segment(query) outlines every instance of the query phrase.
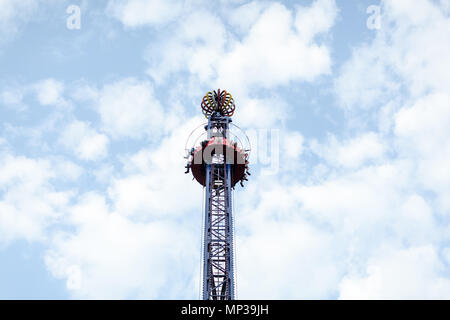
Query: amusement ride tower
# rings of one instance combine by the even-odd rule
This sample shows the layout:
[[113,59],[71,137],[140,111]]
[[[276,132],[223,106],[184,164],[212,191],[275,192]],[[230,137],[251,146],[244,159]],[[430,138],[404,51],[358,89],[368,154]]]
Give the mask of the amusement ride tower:
[[242,187],[244,182],[250,174],[248,170],[249,144],[247,148],[241,143],[241,139],[230,130],[235,107],[234,100],[229,92],[219,90],[207,93],[203,100],[201,105],[203,113],[208,120],[207,125],[202,125],[204,129],[199,145],[188,149],[186,173],[191,170],[194,178],[204,187],[205,197],[205,208],[203,246],[202,294],[204,300],[234,300],[235,293],[234,261],[232,199],[232,190],[239,181]]

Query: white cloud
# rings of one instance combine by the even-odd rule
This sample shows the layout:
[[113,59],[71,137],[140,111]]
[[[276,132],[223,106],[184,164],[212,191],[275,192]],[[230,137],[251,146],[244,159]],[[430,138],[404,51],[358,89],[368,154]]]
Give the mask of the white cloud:
[[441,6],[445,13],[446,12],[448,15],[450,12],[450,1],[448,0],[439,0]]
[[[184,215],[190,208],[200,208],[202,187],[192,180],[192,176],[183,174],[186,161],[183,154],[186,140],[192,129],[203,121],[197,117],[187,121],[162,140],[159,147],[143,149],[123,159],[125,174],[121,177],[117,177],[112,180],[107,192],[113,201],[115,210],[119,213],[128,216],[133,216],[145,219],[168,216],[177,216]],[[179,203],[183,203],[183,210],[179,210]]]
[[[330,71],[330,58],[327,46],[312,43],[303,37],[294,27],[295,21],[292,12],[280,4],[274,3],[262,12],[243,40],[233,45],[231,50],[222,58],[217,70],[218,78],[217,82],[222,83],[232,90],[242,87],[250,87],[254,85],[267,88],[279,85],[285,85],[292,81],[309,81]],[[334,19],[336,9],[332,1],[321,1],[315,4],[317,10],[324,10],[321,14],[321,19],[327,19],[331,26]],[[307,24],[313,22],[300,19],[296,27],[307,29],[311,27]],[[328,31],[326,28],[311,30],[312,36]],[[335,10],[328,10],[331,5]]]
[[36,10],[38,5],[39,0],[24,0],[20,1],[10,0],[0,0],[0,43],[4,40],[15,34],[18,30],[21,23],[28,20]]
[[[238,235],[237,244],[237,286],[239,299],[317,299],[332,295],[339,280],[340,271],[333,252],[333,240],[330,234],[315,227],[300,218],[294,219],[284,219],[280,221],[275,220],[255,214],[254,219],[262,219],[258,222],[245,220],[253,226],[249,236]],[[258,207],[257,211],[267,210],[266,208]]]
[[[345,65],[337,82],[338,95],[343,105],[354,111],[364,107],[371,117],[379,117],[381,127],[387,133],[393,134],[393,139],[390,143],[395,146],[394,150],[398,157],[412,159],[417,167],[417,183],[426,189],[434,192],[440,204],[439,215],[449,210],[450,204],[446,198],[450,188],[447,177],[450,173],[449,159],[450,155],[449,105],[450,77],[447,71],[450,67],[449,62],[445,57],[450,56],[450,42],[446,35],[450,29],[450,20],[446,12],[445,3],[421,0],[412,5],[406,1],[385,0],[383,4],[383,14],[382,25],[373,41],[355,50],[352,59]],[[381,104],[387,106],[380,109]]]
[[[382,25],[373,41],[355,50],[352,58],[343,69],[337,83],[338,95],[343,105],[355,110],[361,107],[371,114],[378,116],[384,133],[393,134],[394,139],[390,142],[399,158],[412,159],[417,169],[417,183],[426,189],[434,192],[440,204],[437,213],[442,214],[450,209],[450,202],[446,200],[450,187],[446,177],[450,175],[450,168],[448,160],[450,156],[449,104],[450,78],[446,70],[450,69],[449,62],[446,58],[450,53],[450,43],[445,30],[450,30],[450,20],[446,12],[445,3],[420,0],[411,5],[408,1],[390,1],[383,1],[383,14]],[[385,107],[379,109],[382,103]]]
[[[392,167],[389,180],[383,181],[384,174],[380,171],[374,176],[367,176],[358,187],[339,177],[333,191],[339,202],[330,201],[331,192],[326,197],[318,191],[327,185],[331,186],[329,180],[316,188],[317,194],[309,192],[302,199],[303,207],[318,212],[332,212],[339,209],[345,218],[338,218],[334,215],[327,217],[336,221],[358,223],[348,230],[351,235],[358,234],[358,247],[353,246],[352,263],[339,288],[340,298],[376,298],[444,298],[450,296],[448,270],[438,254],[447,240],[447,226],[441,219],[446,220],[450,206],[448,199],[450,169],[448,160],[450,156],[449,96],[450,82],[447,57],[450,53],[450,41],[441,30],[450,30],[450,20],[438,2],[421,0],[416,2],[385,0],[383,4],[382,24],[373,41],[355,49],[351,60],[344,66],[336,83],[337,92],[342,107],[348,108],[349,123],[357,119],[379,118],[379,128],[384,132],[371,142],[362,140],[352,150],[378,150],[369,145],[379,145],[378,151],[373,154],[377,158],[383,155],[383,151],[391,148],[393,157],[383,159],[385,168]],[[370,216],[362,215],[370,227],[361,225],[360,216],[345,217],[352,210],[347,206],[341,207],[342,200],[351,198],[352,204],[361,203],[360,212],[372,212]],[[365,251],[358,249],[364,232],[375,238],[384,224],[385,236],[365,242]],[[336,141],[337,146],[329,155],[330,161],[334,155],[339,163],[341,147],[353,145],[344,141]],[[353,155],[344,163],[362,163],[357,155]],[[406,175],[398,175],[401,169]],[[378,187],[372,189],[375,181]],[[326,203],[318,199],[326,199]]]
[[[350,298],[346,288],[347,279],[364,277],[368,266],[379,262],[377,252],[383,252],[384,245],[403,247],[420,247],[433,245],[439,242],[446,230],[438,226],[434,218],[431,203],[422,197],[404,188],[414,181],[414,169],[409,163],[397,162],[393,164],[366,167],[355,172],[338,175],[330,175],[322,182],[312,184],[286,180],[285,184],[262,177],[253,177],[248,187],[238,199],[237,219],[238,241],[238,275],[240,298],[328,298],[337,294],[344,298]],[[434,294],[433,280],[439,275],[438,270],[433,274],[427,275],[430,285],[426,287],[426,280],[421,279],[423,268],[428,268],[426,261],[424,266],[418,266],[410,271],[406,277],[411,288],[427,287],[425,291],[415,290],[414,297],[436,297],[446,292],[445,285],[439,286],[443,291]],[[400,291],[395,292],[387,282],[378,288],[379,297],[402,296]],[[432,263],[439,265],[439,257]],[[442,284],[449,282],[442,277]],[[257,188],[264,183],[265,189]],[[266,281],[258,282],[262,277]],[[358,297],[357,292],[352,297]]]
[[65,89],[64,83],[53,78],[48,78],[29,84],[8,86],[1,91],[0,98],[3,103],[7,106],[15,108],[23,112],[26,108],[26,105],[24,101],[24,98],[31,95],[36,98],[40,105],[47,106],[67,107],[69,105],[67,101],[64,97]]
[[63,83],[57,80],[51,78],[49,79],[41,80],[33,86],[38,100],[41,105],[65,105],[65,100],[63,99],[64,85]]
[[251,27],[258,19],[263,9],[264,9],[268,6],[267,2],[256,1],[252,1],[244,4],[232,10],[227,11],[228,15],[226,21],[243,33],[247,33]]
[[111,0],[108,2],[107,11],[111,15],[122,22],[125,27],[138,27],[146,25],[154,26],[166,23],[177,17],[180,13],[183,7],[183,2],[174,0]]
[[[358,230],[358,234],[366,239],[368,243],[372,242],[371,234],[384,231],[383,229],[399,217],[398,212],[408,197],[407,193],[402,191],[403,186],[411,182],[411,165],[407,162],[397,162],[392,164],[368,167],[343,175],[330,175],[323,183],[310,185],[301,185],[289,192],[301,205],[302,209],[324,223],[332,225],[338,230],[350,234]],[[416,235],[406,233],[407,237]]]
[[295,132],[289,132],[285,134],[284,135],[282,139],[283,156],[287,156],[290,161],[297,159],[303,153],[304,149],[304,138],[302,134],[294,131]]
[[[291,81],[311,81],[319,76],[330,72],[331,62],[327,46],[312,41],[313,37],[327,33],[333,24],[337,11],[334,1],[316,1],[311,8],[304,8],[297,15],[310,9],[317,18],[317,22],[300,17],[296,20],[294,13],[281,4],[275,3],[265,6],[254,4],[247,4],[231,11],[229,16],[233,15],[234,10],[241,15],[256,6],[260,14],[251,16],[249,22],[240,27],[243,34],[241,40],[226,30],[223,22],[217,17],[206,11],[189,13],[185,19],[181,19],[176,28],[176,35],[162,45],[150,45],[148,55],[150,66],[148,72],[157,82],[162,81],[174,72],[187,71],[203,83],[215,82],[219,87],[225,87],[235,93],[247,92],[246,88],[257,87],[271,87],[287,84]],[[231,24],[237,24],[232,19]]]
[[432,94],[415,101],[412,106],[400,109],[395,116],[395,131],[397,138],[398,148],[402,156],[414,158],[417,162],[417,175],[419,180],[424,187],[435,192],[441,204],[441,213],[447,212],[450,208],[450,203],[448,200],[448,193],[450,190],[450,183],[448,178],[450,174],[450,98],[448,93],[440,93]]
[[374,132],[367,132],[359,136],[353,137],[346,141],[340,141],[334,136],[330,136],[328,144],[323,145],[319,145],[316,143],[311,143],[312,150],[320,156],[326,159],[329,165],[334,167],[355,168],[360,166],[369,161],[373,161],[382,160],[387,150],[386,142]]
[[141,138],[145,136],[151,140],[159,138],[163,129],[164,112],[159,102],[155,97],[153,87],[150,82],[144,81],[141,82],[135,79],[129,78],[105,85],[99,94],[98,103],[98,111],[101,117],[102,129],[114,139],[122,137]]
[[236,101],[236,111],[233,119],[240,126],[247,128],[252,128],[271,129],[281,122],[286,119],[288,108],[282,97],[256,98],[250,98],[243,96],[233,96]]
[[450,296],[450,281],[448,278],[441,276],[445,269],[437,254],[436,249],[431,246],[422,246],[396,250],[389,248],[384,248],[383,252],[379,252],[372,258],[368,262],[365,276],[350,275],[345,277],[340,284],[340,299],[423,299],[424,297],[430,299],[448,299]]
[[400,147],[404,147],[408,149],[413,149],[420,154],[430,156],[435,156],[434,151],[440,148],[445,149],[448,142],[450,123],[450,99],[449,94],[439,93],[428,95],[415,101],[413,106],[401,108],[395,115],[395,132],[401,143]]
[[342,107],[349,109],[358,108],[367,109],[373,106],[388,98],[400,89],[400,85],[390,78],[390,72],[383,62],[382,58],[390,54],[386,49],[384,44],[367,47],[362,47],[353,52],[352,59],[344,64],[339,77],[335,82],[335,89]]
[[450,90],[450,76],[446,70],[450,69],[450,62],[442,57],[450,55],[450,43],[446,36],[450,30],[450,21],[438,3],[425,0],[418,0],[412,5],[407,1],[399,1],[385,0],[383,4],[382,28],[377,31],[374,41],[355,50],[351,59],[344,66],[336,84],[338,96],[344,106],[351,108],[365,108],[377,106],[381,100],[387,100],[399,95],[399,90],[404,89],[413,97],[419,97],[431,90],[435,90],[447,92]]
[[[183,155],[185,140],[194,126],[203,121],[198,117],[183,121],[184,123],[162,140],[159,146],[149,149],[143,149],[134,154],[122,156],[123,170],[116,170],[115,175],[102,181],[106,186],[109,199],[96,192],[83,195],[75,205],[71,207],[65,221],[74,227],[74,231],[56,233],[46,255],[46,265],[55,277],[66,280],[67,288],[72,296],[78,298],[192,298],[197,296],[199,261],[200,250],[199,245],[202,187],[192,180],[192,176],[183,174],[185,162]],[[106,172],[112,169],[107,167]],[[194,216],[193,209],[197,212]]]
[[91,128],[89,124],[81,121],[75,120],[64,129],[60,138],[60,143],[68,149],[73,151],[77,157],[83,160],[97,160],[106,157],[109,140],[106,135],[98,133],[97,131]]
[[[151,43],[146,54],[150,64],[148,72],[155,81],[160,82],[164,80],[173,73],[181,71],[187,71],[199,78],[203,83],[208,81],[215,75],[215,67],[218,63],[223,53],[226,42],[228,36],[225,27],[218,17],[202,9],[189,14],[179,21],[176,27],[176,31],[162,41],[158,44]],[[206,24],[209,28],[204,28]]]
[[23,102],[24,93],[25,93],[23,88],[15,87],[11,88],[7,88],[2,91],[0,96],[1,98],[2,103],[6,106],[12,106],[24,110],[25,106]]
[[[316,36],[327,34],[334,22],[337,12],[334,1],[317,1],[310,7],[302,7],[298,14],[311,10],[319,21],[312,21],[299,17],[296,21],[296,14],[279,3],[262,4],[254,2],[229,8],[227,15],[232,25],[238,25],[243,37],[238,37],[226,29],[226,24],[216,15],[202,9],[194,12],[187,11],[186,17],[178,22],[174,27],[176,31],[165,37],[165,33],[161,34],[162,41],[151,44],[148,48],[147,58],[150,65],[147,72],[157,83],[161,83],[174,73],[187,71],[188,75],[188,83],[197,83],[197,88],[205,84],[214,87],[227,88],[233,95],[238,104],[235,120],[241,125],[262,128],[270,128],[286,118],[286,105],[280,97],[271,96],[262,98],[250,92],[249,88],[260,87],[271,88],[281,85],[286,85],[293,81],[311,81],[330,71],[331,62],[327,45],[316,43]],[[243,25],[233,18],[235,13],[239,16],[246,16]],[[299,33],[298,29],[309,30],[307,35]],[[246,17],[251,10],[252,16]]]
[[334,0],[317,0],[309,7],[298,7],[295,21],[295,25],[301,38],[305,41],[311,41],[316,36],[328,32],[333,25],[338,13],[338,9]]
[[195,288],[192,274],[198,270],[197,260],[192,253],[195,245],[199,242],[192,238],[193,232],[172,222],[164,221],[157,221],[146,223],[135,223],[125,217],[110,210],[102,197],[94,192],[85,196],[71,209],[69,218],[77,230],[73,233],[61,233],[54,238],[52,246],[45,258],[47,266],[55,277],[66,279],[68,289],[75,298],[94,298],[117,299],[130,297],[139,298],[187,298],[195,296]]
[[43,159],[32,159],[20,156],[14,156],[0,152],[0,243],[4,244],[19,239],[25,239],[29,241],[43,241],[47,236],[45,232],[46,228],[55,222],[64,212],[72,196],[72,192],[64,191],[57,191],[52,185],[52,181],[65,178],[74,179],[79,176],[79,169],[72,164],[60,159],[55,162]]

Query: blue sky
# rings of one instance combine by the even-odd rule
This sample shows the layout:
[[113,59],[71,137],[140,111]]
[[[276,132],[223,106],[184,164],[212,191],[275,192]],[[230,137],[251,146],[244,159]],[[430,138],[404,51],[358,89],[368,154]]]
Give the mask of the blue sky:
[[[235,189],[237,298],[301,299],[406,298],[450,298],[450,198],[450,61],[450,0],[289,1],[119,0],[90,1],[0,0],[0,298],[89,299],[197,299],[199,294],[202,188],[184,173],[183,147],[190,132],[204,121],[199,104],[205,92],[218,88],[230,90],[237,104],[234,122],[249,134],[253,148],[251,159],[252,176],[246,187]],[[67,28],[68,8],[73,5],[80,9],[80,29]],[[278,135],[268,159],[263,160],[265,132]],[[379,26],[372,24],[377,17],[369,7],[380,9]]]

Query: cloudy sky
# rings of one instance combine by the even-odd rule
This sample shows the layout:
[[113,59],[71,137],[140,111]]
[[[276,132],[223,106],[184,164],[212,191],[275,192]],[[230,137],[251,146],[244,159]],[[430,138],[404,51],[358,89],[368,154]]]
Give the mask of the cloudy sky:
[[[244,299],[450,298],[450,41],[450,0],[366,0],[362,1],[306,0],[260,1],[230,0],[215,1],[197,0],[0,0],[0,298],[45,298],[68,299],[91,298],[198,299],[203,188],[184,173],[184,147],[188,133],[204,122],[199,105],[205,92],[222,87],[233,94],[237,107],[233,122],[252,134],[251,178],[246,187],[235,189],[237,297]],[[272,151],[262,152],[269,141],[276,142]]]

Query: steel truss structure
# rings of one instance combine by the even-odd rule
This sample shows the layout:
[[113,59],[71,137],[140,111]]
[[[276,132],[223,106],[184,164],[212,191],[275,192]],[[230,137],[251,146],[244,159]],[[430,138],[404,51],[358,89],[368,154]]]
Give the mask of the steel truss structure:
[[[233,258],[233,226],[231,198],[231,164],[227,164],[223,155],[215,155],[212,159],[211,163],[206,165],[205,208],[204,243],[203,260],[204,260],[203,277],[203,300],[231,300],[235,298],[234,281]],[[208,124],[208,138],[217,137],[228,139],[227,135],[230,117],[210,117]]]
[[204,210],[203,241],[202,258],[203,262],[202,275],[202,296],[204,300],[235,300],[234,253],[233,234],[232,190],[239,181],[241,186],[250,174],[248,166],[248,159],[250,148],[246,148],[235,133],[230,132],[231,118],[236,110],[233,98],[229,92],[220,89],[206,94],[202,101],[202,111],[208,121],[201,136],[205,136],[198,147],[197,142],[187,153],[186,174],[192,171],[193,178],[204,187],[205,197]]

